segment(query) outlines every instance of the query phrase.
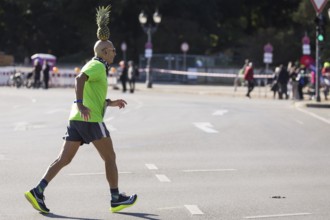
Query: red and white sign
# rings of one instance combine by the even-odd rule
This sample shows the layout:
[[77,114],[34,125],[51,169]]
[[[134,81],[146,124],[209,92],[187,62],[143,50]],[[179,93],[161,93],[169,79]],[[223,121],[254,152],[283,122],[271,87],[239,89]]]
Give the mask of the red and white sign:
[[325,6],[328,0],[311,0],[311,1],[313,5],[315,10],[318,14],[321,13]]

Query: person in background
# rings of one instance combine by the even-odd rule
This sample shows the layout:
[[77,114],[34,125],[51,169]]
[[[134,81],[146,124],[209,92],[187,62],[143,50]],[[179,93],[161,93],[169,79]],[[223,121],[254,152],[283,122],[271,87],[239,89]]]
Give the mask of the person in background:
[[278,83],[278,87],[279,99],[283,99],[283,94],[285,97],[285,99],[288,99],[289,97],[287,89],[288,84],[289,80],[290,79],[289,74],[286,68],[281,64],[279,68],[280,68],[277,81]]
[[321,78],[320,83],[323,89],[323,93],[326,101],[327,99],[328,101],[328,97],[330,88],[330,64],[329,62],[325,62],[321,72],[322,72],[322,74]]
[[135,73],[134,63],[133,61],[129,61],[128,64],[128,80],[131,94],[132,93],[134,93],[135,87],[136,74]]
[[277,98],[276,97],[276,93],[278,93],[278,78],[280,70],[280,67],[276,67],[274,72],[274,76],[273,81],[271,85],[271,91],[273,91],[273,99]]
[[247,59],[245,59],[245,62],[243,66],[238,72],[235,79],[234,80],[234,89],[235,93],[237,91],[237,87],[241,85],[242,82],[241,81],[240,77],[244,75],[246,67],[248,66],[249,60]]
[[246,80],[248,84],[247,85],[248,90],[246,96],[250,98],[251,98],[250,94],[253,90],[255,85],[254,82],[254,75],[253,64],[251,61],[245,69],[244,76],[244,80]]
[[37,60],[35,60],[34,63],[34,80],[33,87],[35,88],[39,88],[40,86],[40,79],[42,68],[42,67],[39,61]]
[[43,79],[45,87],[45,89],[48,89],[49,78],[50,64],[49,66],[48,61],[46,61],[44,62],[43,71]]
[[123,61],[123,60],[119,62],[120,70],[120,80],[122,84],[122,91],[125,92],[127,91],[126,87],[126,83],[128,78],[128,71],[126,66],[125,61]]

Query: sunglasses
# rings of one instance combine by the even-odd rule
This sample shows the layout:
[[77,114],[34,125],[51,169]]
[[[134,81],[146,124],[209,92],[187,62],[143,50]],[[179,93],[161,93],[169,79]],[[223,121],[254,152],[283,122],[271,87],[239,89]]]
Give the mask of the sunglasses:
[[112,51],[114,54],[116,51],[116,49],[114,48],[103,48],[102,50],[103,52],[107,50],[108,49]]

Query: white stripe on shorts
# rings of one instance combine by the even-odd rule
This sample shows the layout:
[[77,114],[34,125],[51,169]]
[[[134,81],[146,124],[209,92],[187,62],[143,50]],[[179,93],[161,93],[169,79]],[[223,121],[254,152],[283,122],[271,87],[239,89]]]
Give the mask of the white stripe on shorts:
[[101,122],[97,123],[99,124],[102,134],[103,137],[106,137],[105,127],[103,123]]

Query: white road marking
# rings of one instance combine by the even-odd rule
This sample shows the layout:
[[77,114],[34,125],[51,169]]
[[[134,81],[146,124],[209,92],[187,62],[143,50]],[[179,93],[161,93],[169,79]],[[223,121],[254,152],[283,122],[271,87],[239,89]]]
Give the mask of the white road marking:
[[4,161],[8,161],[12,159],[5,158],[7,157],[5,155],[1,155],[0,153],[0,162],[1,160]]
[[114,126],[110,125],[107,125],[108,130],[111,131],[116,131],[117,130]]
[[28,130],[27,129],[28,123],[26,122],[19,122],[17,123],[16,124],[16,125],[14,129],[16,131]]
[[232,171],[238,171],[235,169],[197,169],[195,170],[181,170],[184,172],[217,172]]
[[228,113],[228,110],[224,109],[220,110],[218,110],[213,113],[212,115],[218,116],[216,115],[218,115],[222,116],[227,113]]
[[[97,175],[105,175],[105,172],[96,172],[92,173],[71,173],[66,175],[73,176],[82,176]],[[122,172],[118,172],[118,174],[130,174],[133,172],[124,171]]]
[[47,125],[35,124],[33,126],[33,124],[26,122],[20,122],[16,123],[14,130],[17,131],[24,131],[28,130],[35,129],[45,128],[46,126]]
[[308,111],[299,107],[297,107],[297,111],[298,110],[317,119],[324,122],[328,124],[330,124],[330,120],[324,118],[314,113]]
[[177,209],[181,209],[184,207],[180,206],[175,206],[177,207],[168,207],[158,208],[158,210],[168,210]]
[[212,128],[214,126],[211,123],[207,122],[197,122],[193,123],[196,127],[204,131],[204,132],[211,133],[218,133],[218,131]]
[[105,122],[109,122],[115,118],[113,117],[108,117],[108,118],[103,121]]
[[189,212],[193,215],[203,215],[204,213],[199,209],[197,205],[184,205],[186,209],[188,209]]
[[54,114],[60,112],[68,112],[68,110],[66,109],[54,109],[52,110],[51,110],[45,113],[46,114]]
[[267,218],[282,217],[297,216],[310,215],[313,213],[294,213],[290,214],[282,214],[268,215],[252,216],[243,217],[246,219],[254,219]]
[[161,174],[156,174],[156,176],[160,182],[171,182],[169,178],[165,175]]
[[154,164],[145,164],[146,167],[150,170],[158,170],[158,167]]
[[122,114],[126,114],[130,112],[132,110],[125,109],[122,113]]

